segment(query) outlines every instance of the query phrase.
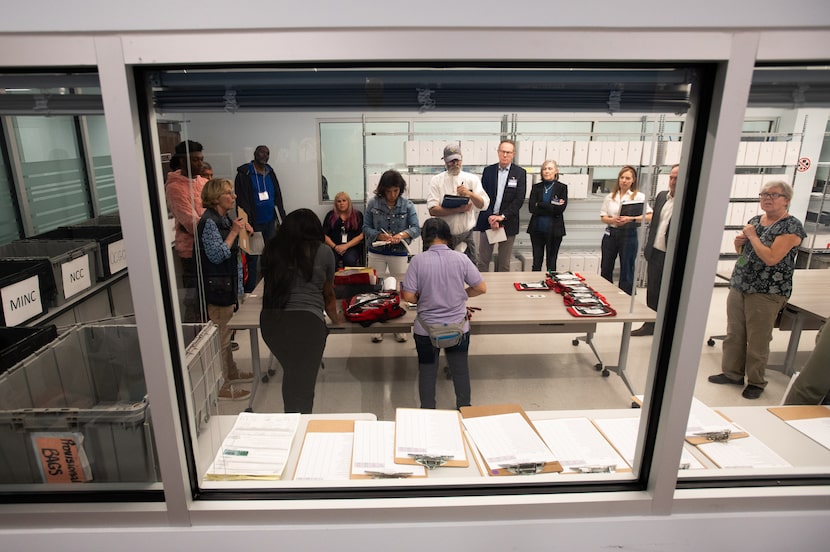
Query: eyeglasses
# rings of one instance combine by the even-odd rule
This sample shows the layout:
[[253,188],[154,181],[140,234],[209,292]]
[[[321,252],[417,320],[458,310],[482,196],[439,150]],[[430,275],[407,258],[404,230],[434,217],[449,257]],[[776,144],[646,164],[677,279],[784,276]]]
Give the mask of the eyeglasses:
[[513,155],[514,153],[514,151],[497,150],[498,152],[499,153],[503,155]]
[[758,195],[762,199],[772,199],[774,200],[779,198],[780,197],[785,197],[784,194],[778,193],[773,193],[763,192]]

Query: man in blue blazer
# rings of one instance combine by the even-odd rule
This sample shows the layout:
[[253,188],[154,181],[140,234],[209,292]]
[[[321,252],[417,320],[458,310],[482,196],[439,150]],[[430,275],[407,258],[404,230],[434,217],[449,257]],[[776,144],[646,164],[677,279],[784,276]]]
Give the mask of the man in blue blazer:
[[509,272],[514,240],[519,231],[519,212],[525,199],[527,174],[524,168],[512,163],[515,152],[514,141],[505,139],[501,141],[498,147],[498,163],[486,167],[483,172],[481,182],[486,193],[491,199],[489,208],[480,212],[475,230],[480,231],[478,269],[483,272],[488,271],[493,249],[485,232],[489,229],[496,230],[500,227],[504,228],[507,239],[498,243],[498,261],[496,272]]

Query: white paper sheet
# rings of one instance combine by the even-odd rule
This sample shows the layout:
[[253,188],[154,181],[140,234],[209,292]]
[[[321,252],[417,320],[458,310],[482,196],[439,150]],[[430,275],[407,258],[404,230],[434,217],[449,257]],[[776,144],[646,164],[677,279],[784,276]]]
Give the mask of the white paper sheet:
[[206,479],[279,479],[282,475],[300,419],[300,414],[260,414],[243,412],[238,416],[234,426],[221,445],[212,464],[206,474]]
[[516,413],[503,414],[463,419],[464,426],[472,438],[476,447],[484,459],[491,468],[504,467],[521,463],[542,462],[552,462],[557,460],[544,442],[521,414]]
[[790,420],[786,422],[799,431],[812,439],[826,448],[830,449],[830,417],[825,417],[821,418]]
[[306,433],[294,476],[294,480],[348,480],[350,476],[350,468],[352,452],[353,433],[347,432],[336,432],[332,433],[320,432]]
[[789,463],[779,456],[756,437],[750,436],[745,438],[731,439],[725,442],[713,442],[700,445],[697,448],[713,461],[717,465],[722,468],[777,468],[792,467]]
[[488,228],[485,232],[487,239],[490,244],[494,244],[502,242],[507,240],[506,232],[503,227],[499,227],[499,228],[495,230]]
[[395,423],[390,421],[355,421],[351,473],[357,475],[365,475],[369,472],[388,474],[406,474],[422,477],[426,475],[426,470],[423,466],[395,464],[394,457]]
[[555,457],[566,471],[577,471],[581,467],[614,466],[614,471],[630,467],[627,463],[592,423],[586,418],[567,418],[548,420],[535,420],[534,425],[537,429]]
[[693,437],[703,433],[714,432],[720,432],[728,430],[732,432],[743,432],[744,430],[735,424],[729,421],[712,409],[694,397],[693,399],[687,424],[686,437]]
[[459,419],[459,413],[454,410],[438,410],[397,408],[396,413],[395,458],[401,458],[422,454],[433,456],[449,456],[454,460],[466,460],[466,454]]

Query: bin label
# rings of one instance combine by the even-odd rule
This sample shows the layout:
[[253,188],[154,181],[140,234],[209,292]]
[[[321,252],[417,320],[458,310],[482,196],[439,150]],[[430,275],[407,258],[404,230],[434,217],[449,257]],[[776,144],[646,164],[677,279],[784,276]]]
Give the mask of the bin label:
[[74,432],[36,432],[31,435],[44,483],[78,483],[92,480],[91,469],[83,447],[83,434]]
[[108,254],[110,274],[113,275],[122,270],[127,268],[127,263],[125,243],[123,239],[108,244]]
[[61,265],[62,277],[64,293],[64,298],[66,299],[92,286],[92,276],[89,272],[90,270],[89,255],[84,255],[76,259],[66,262]]
[[39,275],[35,275],[0,289],[0,296],[2,300],[5,326],[16,326],[25,322],[32,318],[41,314],[44,310],[39,287]]

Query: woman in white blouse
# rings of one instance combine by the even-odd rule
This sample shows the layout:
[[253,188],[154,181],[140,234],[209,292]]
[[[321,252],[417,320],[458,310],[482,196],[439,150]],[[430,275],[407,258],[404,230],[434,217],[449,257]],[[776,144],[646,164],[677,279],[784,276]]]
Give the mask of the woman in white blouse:
[[646,204],[645,195],[637,190],[637,172],[634,167],[626,165],[620,170],[615,188],[604,199],[600,214],[602,222],[608,225],[604,233],[602,243],[601,276],[613,284],[613,274],[616,258],[620,257],[620,278],[618,286],[628,294],[632,294],[635,262],[638,249],[637,229],[645,217],[645,221],[651,221],[652,208]]

